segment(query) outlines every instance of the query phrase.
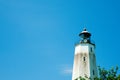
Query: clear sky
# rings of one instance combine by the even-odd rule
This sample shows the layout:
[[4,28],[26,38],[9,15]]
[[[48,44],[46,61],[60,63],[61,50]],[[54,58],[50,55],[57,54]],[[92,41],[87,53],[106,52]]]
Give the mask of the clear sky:
[[96,44],[96,49],[97,65],[107,68],[118,65],[120,68],[120,1],[118,0],[0,0],[0,80],[71,80],[71,71],[73,63],[74,55],[74,43],[78,42],[79,38],[78,34],[82,31],[84,27],[86,27],[88,31],[92,33],[92,40],[94,40]]

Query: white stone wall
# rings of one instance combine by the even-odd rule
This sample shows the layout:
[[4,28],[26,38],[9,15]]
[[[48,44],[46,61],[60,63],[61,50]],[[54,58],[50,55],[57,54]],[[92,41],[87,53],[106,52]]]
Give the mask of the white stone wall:
[[[75,46],[75,54],[74,58],[73,71],[72,80],[74,80],[79,77],[82,76],[80,77],[85,77],[85,76],[93,78],[94,77],[97,75],[96,63],[95,54],[95,49],[94,45],[86,43],[81,43],[83,44],[79,44]],[[93,76],[93,69],[94,71],[95,74]],[[92,47],[92,52],[91,50]]]

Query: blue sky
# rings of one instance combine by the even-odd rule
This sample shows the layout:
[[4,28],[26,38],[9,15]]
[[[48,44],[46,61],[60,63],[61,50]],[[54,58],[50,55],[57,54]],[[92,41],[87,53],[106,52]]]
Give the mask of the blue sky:
[[96,49],[97,65],[107,68],[118,65],[120,68],[120,46],[120,38],[119,34],[120,30],[120,1],[118,0],[0,0],[0,80],[71,80],[71,71],[73,63],[74,55],[74,44],[79,41],[79,38],[78,34],[82,31],[84,27],[86,27],[88,31],[92,33],[92,40],[94,40],[96,44]]

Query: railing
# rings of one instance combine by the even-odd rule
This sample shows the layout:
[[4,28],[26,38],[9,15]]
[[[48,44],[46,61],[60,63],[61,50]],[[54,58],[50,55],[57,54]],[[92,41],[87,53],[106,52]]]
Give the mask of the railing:
[[75,42],[75,46],[79,44],[86,43],[89,43],[95,45],[95,42],[93,40],[89,40],[86,42],[84,42],[81,38],[81,40]]

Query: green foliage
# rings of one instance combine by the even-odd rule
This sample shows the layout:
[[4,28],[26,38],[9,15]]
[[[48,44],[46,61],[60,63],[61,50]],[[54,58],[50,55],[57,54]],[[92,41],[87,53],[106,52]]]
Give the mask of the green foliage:
[[118,66],[117,65],[115,69],[114,67],[109,70],[105,70],[104,68],[98,67],[99,75],[99,80],[120,80],[120,79],[117,74],[118,70]]
[[[93,79],[96,80],[120,80],[120,74],[116,73],[118,72],[118,67],[117,65],[114,69],[114,67],[108,70],[105,69],[100,67],[99,65],[98,69],[99,75],[98,73],[99,76]],[[84,80],[86,79],[81,77],[80,76],[79,80]],[[87,77],[85,78],[87,79],[89,78]],[[91,80],[90,77],[89,79]]]
[[81,80],[85,80],[85,78],[80,77],[79,79]]

